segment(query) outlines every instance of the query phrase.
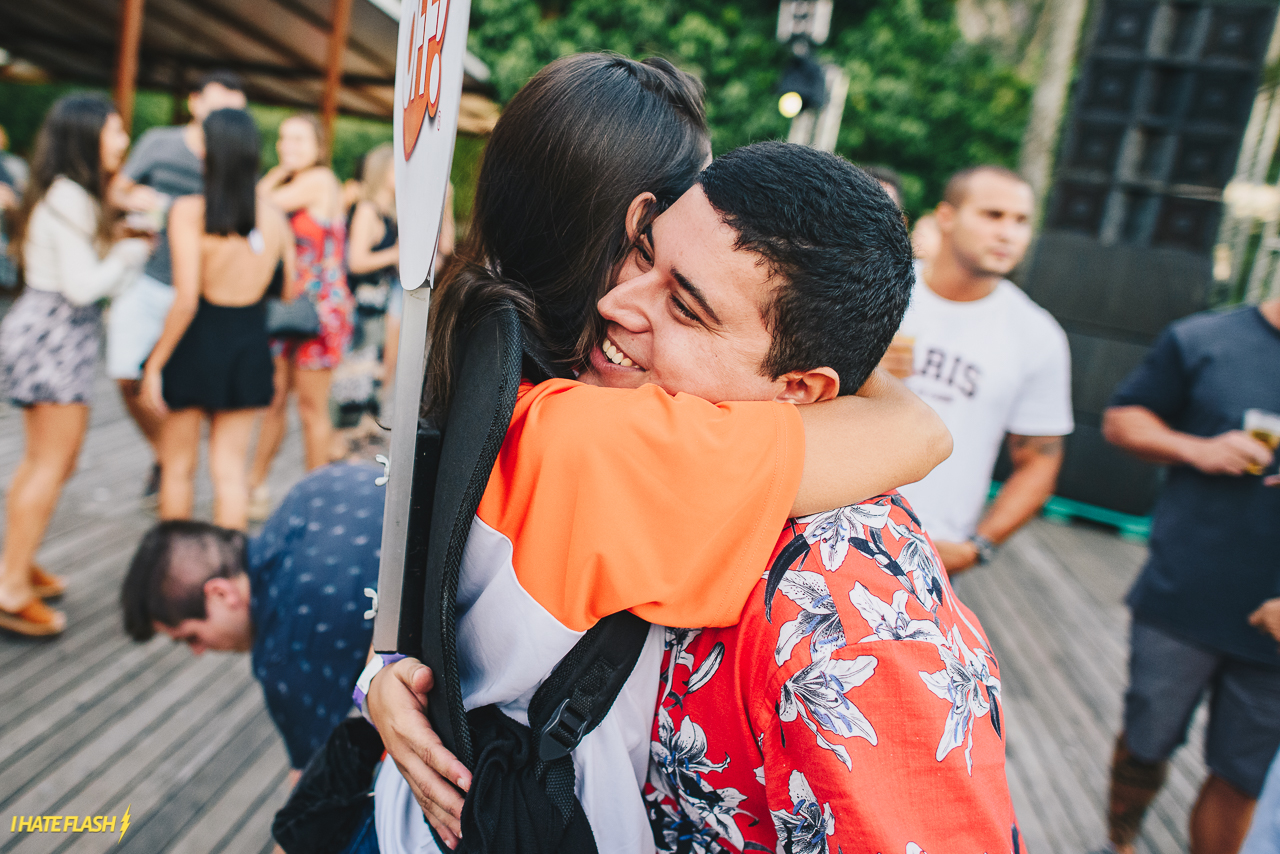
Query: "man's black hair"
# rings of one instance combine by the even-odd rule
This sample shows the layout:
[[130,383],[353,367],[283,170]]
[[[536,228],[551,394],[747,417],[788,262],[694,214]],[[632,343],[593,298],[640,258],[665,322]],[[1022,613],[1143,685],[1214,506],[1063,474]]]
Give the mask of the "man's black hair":
[[214,69],[201,74],[191,92],[200,93],[209,85],[216,83],[227,89],[243,93],[245,91],[243,78],[235,72],[225,69]]
[[245,572],[247,539],[243,533],[203,522],[188,520],[169,520],[158,523],[145,534],[132,559],[122,586],[121,601],[126,633],[136,641],[146,641],[155,634],[155,622],[174,628],[186,619],[206,619],[204,585],[211,577],[231,578]]
[[782,281],[761,313],[774,340],[760,371],[770,378],[827,365],[840,376],[840,394],[854,394],[875,369],[902,321],[914,280],[911,245],[900,211],[876,181],[841,157],[803,146],[779,142],[763,142],[743,147],[717,158],[700,174],[699,183],[724,223],[738,232],[736,248],[758,253]]

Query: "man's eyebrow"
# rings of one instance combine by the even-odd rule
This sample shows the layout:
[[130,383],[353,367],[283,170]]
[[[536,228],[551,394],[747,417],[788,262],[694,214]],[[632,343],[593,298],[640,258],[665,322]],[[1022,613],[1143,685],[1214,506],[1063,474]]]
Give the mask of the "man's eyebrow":
[[723,323],[710,305],[702,291],[677,270],[672,267],[671,274],[679,286],[684,291],[704,310],[716,326],[723,326]]

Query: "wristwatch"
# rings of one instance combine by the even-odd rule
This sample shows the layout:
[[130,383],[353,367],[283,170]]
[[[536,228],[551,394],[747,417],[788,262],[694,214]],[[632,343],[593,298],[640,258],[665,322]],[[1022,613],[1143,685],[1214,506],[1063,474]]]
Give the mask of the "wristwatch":
[[391,654],[377,653],[370,660],[358,678],[357,682],[352,694],[354,704],[360,711],[362,716],[373,726],[373,722],[368,711],[367,702],[367,695],[373,678],[384,668],[406,657],[407,656],[397,653]]
[[994,559],[998,550],[998,546],[989,539],[982,535],[976,533],[969,538],[969,542],[974,546],[977,552],[977,563],[980,565],[987,565]]

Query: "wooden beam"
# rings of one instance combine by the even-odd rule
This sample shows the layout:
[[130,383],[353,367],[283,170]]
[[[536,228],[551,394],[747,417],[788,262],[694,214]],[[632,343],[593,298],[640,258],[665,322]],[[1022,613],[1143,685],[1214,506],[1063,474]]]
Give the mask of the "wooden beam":
[[[329,42],[325,81],[321,105],[321,119],[326,141],[331,140],[338,107],[344,57],[352,7],[352,0],[334,0],[332,25]],[[326,158],[331,153],[327,151]]]
[[126,131],[131,129],[138,64],[138,58],[145,0],[121,0],[120,7],[118,50],[115,73],[114,88],[115,103],[123,121]]

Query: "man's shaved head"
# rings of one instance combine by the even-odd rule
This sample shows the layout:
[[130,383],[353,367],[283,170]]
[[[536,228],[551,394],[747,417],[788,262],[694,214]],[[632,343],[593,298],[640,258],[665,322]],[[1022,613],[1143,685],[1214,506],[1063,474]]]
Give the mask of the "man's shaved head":
[[122,596],[126,632],[137,641],[145,641],[155,633],[154,623],[175,626],[187,619],[204,620],[206,616],[204,584],[211,578],[231,578],[245,572],[246,539],[243,533],[192,520],[169,520],[157,524],[143,538],[132,560],[123,585]]
[[993,164],[983,164],[964,169],[953,174],[949,179],[945,187],[943,198],[945,202],[957,208],[963,204],[969,193],[971,180],[978,175],[985,174],[995,175],[1030,187],[1029,182],[1016,172],[1005,167]]

